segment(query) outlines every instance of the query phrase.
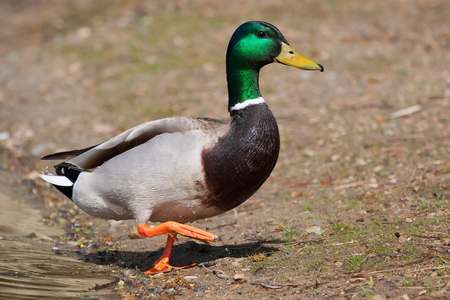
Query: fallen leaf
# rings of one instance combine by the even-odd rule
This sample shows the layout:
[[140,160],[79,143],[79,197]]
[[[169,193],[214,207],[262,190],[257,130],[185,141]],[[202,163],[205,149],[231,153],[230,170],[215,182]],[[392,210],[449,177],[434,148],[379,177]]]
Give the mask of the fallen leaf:
[[250,257],[250,259],[252,262],[256,262],[263,261],[265,258],[265,254],[261,253],[257,253],[259,254],[255,254]]
[[301,197],[303,196],[303,192],[299,190],[295,190],[297,191],[293,191],[291,194],[292,197],[296,198]]

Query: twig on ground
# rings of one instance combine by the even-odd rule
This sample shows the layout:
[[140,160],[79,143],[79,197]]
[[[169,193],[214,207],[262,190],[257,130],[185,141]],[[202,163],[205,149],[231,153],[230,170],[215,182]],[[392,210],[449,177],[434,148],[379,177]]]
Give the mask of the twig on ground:
[[236,290],[240,288],[242,286],[239,284],[235,284],[237,285],[232,286],[228,292],[221,298],[224,299],[228,299],[229,294]]
[[[443,288],[437,291],[431,293],[430,296],[437,297],[444,297],[449,295],[450,293],[450,280]],[[439,287],[438,285],[437,287]]]
[[449,257],[444,254],[433,253],[429,252],[431,253],[427,253],[428,255],[437,257],[442,260],[444,260],[445,259],[450,261],[450,257]]
[[359,186],[363,185],[367,183],[368,182],[364,180],[364,181],[353,182],[339,185],[334,187],[335,190],[339,190],[348,188],[353,187]]
[[410,184],[413,183],[414,179],[414,177],[416,173],[417,168],[415,166],[411,174],[409,181]]
[[199,264],[199,266],[203,266],[202,267],[218,277],[218,278],[225,279],[230,278],[230,276],[226,275],[224,271],[216,269],[212,269],[208,268],[202,263],[203,264]]
[[412,236],[423,238],[430,239],[436,239],[440,240],[442,238],[438,237],[429,235],[421,235],[417,234],[416,236],[416,234]]
[[419,105],[414,105],[409,107],[408,107],[394,112],[390,114],[390,118],[393,119],[409,115],[413,114],[422,110],[422,107]]
[[308,282],[284,283],[270,283],[254,282],[250,282],[251,285],[259,285],[265,287],[263,288],[272,289],[281,290],[285,288],[286,287],[295,287],[304,286],[300,289],[303,290],[312,287],[317,287],[322,283],[320,283],[316,280],[315,279],[314,283]]
[[272,289],[280,289],[284,287],[280,285],[278,285],[268,284],[260,282],[250,282],[251,285],[259,285],[265,287],[263,288]]
[[112,287],[116,285],[119,281],[118,277],[117,279],[116,277],[114,280],[108,283],[100,285],[96,284],[92,289],[92,290],[96,291],[106,288]]
[[397,265],[397,267],[403,267],[414,264],[420,263],[429,259],[433,258],[433,256],[428,253],[422,257],[418,259],[404,263],[404,264]]
[[322,269],[322,266],[320,266],[317,271],[313,272],[312,273],[312,279],[316,278],[320,273]]
[[335,243],[331,245],[336,246],[347,244],[351,244],[357,242],[353,240],[352,240],[348,242],[339,243]]
[[[353,273],[348,275],[351,277],[366,276],[374,274],[387,272],[391,272],[399,270],[404,270],[404,267],[396,267],[398,268],[393,268],[381,270],[372,271]],[[430,270],[446,269],[450,268],[450,265],[444,265],[446,266],[434,267],[430,267],[418,269],[415,269],[412,271],[417,272],[423,271]]]
[[325,238],[319,238],[315,239],[312,239],[296,241],[288,243],[285,244],[287,245],[297,245],[307,243],[312,243],[319,242],[325,240]]

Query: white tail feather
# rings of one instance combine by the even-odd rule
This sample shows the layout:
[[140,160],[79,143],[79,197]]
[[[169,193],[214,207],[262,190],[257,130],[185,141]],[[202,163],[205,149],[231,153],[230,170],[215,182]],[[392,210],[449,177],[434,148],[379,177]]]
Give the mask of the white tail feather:
[[53,175],[49,173],[45,174],[43,173],[38,175],[47,182],[51,183],[52,185],[63,186],[73,186],[73,182],[71,181],[66,177],[65,176]]

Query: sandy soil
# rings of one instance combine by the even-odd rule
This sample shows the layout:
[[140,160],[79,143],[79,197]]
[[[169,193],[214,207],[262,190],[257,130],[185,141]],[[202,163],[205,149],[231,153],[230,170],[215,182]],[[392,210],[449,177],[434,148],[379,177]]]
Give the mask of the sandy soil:
[[[101,281],[88,293],[91,298],[232,299],[326,299],[358,299],[368,297],[375,299],[450,298],[450,117],[450,5],[447,0],[355,1],[267,1],[225,2],[199,1],[153,1],[148,3],[96,1],[2,1],[0,5],[0,151],[2,174],[13,174],[10,181],[2,181],[2,192],[37,209],[48,226],[65,230],[57,242],[62,252],[78,259],[80,264],[73,273],[83,275],[83,270],[108,277],[108,285]],[[229,38],[238,25],[252,19],[265,20],[277,26],[295,49],[325,66],[325,73],[309,73],[279,65],[263,68],[260,81],[263,94],[279,122],[282,144],[279,162],[270,178],[257,194],[235,210],[214,218],[198,221],[193,224],[223,237],[221,244],[205,245],[180,238],[173,251],[173,265],[197,263],[196,267],[159,276],[148,276],[143,274],[161,254],[164,238],[138,239],[134,222],[107,222],[89,217],[38,178],[38,173],[47,166],[38,157],[56,151],[85,147],[102,141],[132,126],[145,121],[174,115],[205,116],[227,120],[224,55]],[[55,238],[37,244],[38,236],[20,240],[35,245],[54,246]],[[18,194],[5,186],[14,186]]]

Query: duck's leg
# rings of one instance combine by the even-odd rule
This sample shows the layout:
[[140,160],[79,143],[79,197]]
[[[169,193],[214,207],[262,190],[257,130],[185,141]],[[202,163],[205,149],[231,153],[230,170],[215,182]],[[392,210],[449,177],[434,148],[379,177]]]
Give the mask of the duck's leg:
[[176,235],[180,234],[184,236],[199,240],[206,243],[212,243],[221,239],[216,235],[208,232],[185,224],[170,221],[159,225],[152,227],[144,223],[138,226],[138,231],[142,236],[151,237],[164,234],[168,235],[166,246],[162,255],[155,263],[154,267],[144,273],[150,274],[169,271],[172,269],[179,269],[193,267],[195,264],[183,267],[175,267],[168,265],[173,244],[176,239]]
[[190,265],[188,266],[178,267],[174,267],[169,264],[170,256],[173,244],[176,239],[176,235],[175,233],[173,237],[170,233],[167,240],[166,246],[161,257],[156,261],[155,260],[154,266],[153,268],[149,270],[144,272],[146,274],[153,274],[163,272],[167,272],[173,269],[180,269],[189,268],[195,266],[195,264]]

